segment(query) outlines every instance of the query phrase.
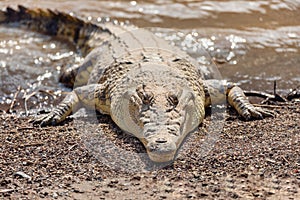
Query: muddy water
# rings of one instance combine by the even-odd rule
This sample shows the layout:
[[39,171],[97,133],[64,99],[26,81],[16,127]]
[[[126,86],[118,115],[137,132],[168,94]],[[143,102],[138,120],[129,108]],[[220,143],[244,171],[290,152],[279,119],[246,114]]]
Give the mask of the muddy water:
[[[25,0],[21,1],[15,0],[0,1],[0,8],[10,6],[15,7],[20,4],[30,7],[37,7],[57,9],[67,12],[73,12],[77,15],[88,17],[109,17],[122,21],[129,21],[137,26],[150,28],[153,32],[185,50],[202,64],[216,64],[225,79],[239,83],[244,89],[250,89],[271,91],[276,80],[278,89],[286,92],[300,84],[300,0],[267,0],[253,1],[247,0],[243,1],[229,0],[218,1],[214,0],[208,1],[159,0],[137,1],[107,1],[69,0],[43,1]],[[50,102],[40,100],[58,97],[61,91],[68,90],[56,82],[61,68],[80,61],[80,56],[73,46],[46,36],[21,30],[0,27],[0,105],[9,105],[16,94],[18,98],[27,97],[32,102],[38,102],[39,108]],[[44,92],[46,90],[52,92],[51,94]],[[40,89],[42,92],[34,95]]]

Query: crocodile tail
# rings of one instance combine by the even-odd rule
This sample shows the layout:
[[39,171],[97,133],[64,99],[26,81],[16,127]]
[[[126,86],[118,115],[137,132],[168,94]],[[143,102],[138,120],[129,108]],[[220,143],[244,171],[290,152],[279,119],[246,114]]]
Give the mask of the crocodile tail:
[[18,10],[8,7],[4,11],[0,11],[0,24],[9,24],[13,23],[15,26],[24,27],[27,29],[53,36],[56,36],[60,38],[65,39],[73,43],[86,53],[93,47],[89,41],[95,34],[99,34],[101,32],[109,32],[109,30],[103,28],[95,24],[90,22],[86,22],[78,18],[68,14],[62,12],[45,9],[30,9],[23,6],[19,5]]

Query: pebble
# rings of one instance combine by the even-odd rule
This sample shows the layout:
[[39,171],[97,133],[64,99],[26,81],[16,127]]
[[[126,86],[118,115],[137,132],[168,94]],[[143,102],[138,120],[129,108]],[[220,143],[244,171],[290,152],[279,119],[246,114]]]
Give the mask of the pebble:
[[157,189],[153,189],[152,191],[153,193],[157,193],[159,191]]
[[196,198],[196,195],[192,193],[188,194],[187,193],[187,198],[192,199],[192,198]]
[[278,179],[273,179],[272,182],[278,184],[280,183],[280,180]]
[[109,193],[109,190],[103,189],[105,190],[102,190],[103,193]]
[[135,180],[140,181],[141,180],[141,176],[137,176],[139,175],[135,176],[130,180]]
[[232,183],[234,182],[234,179],[232,178],[227,178],[226,181]]
[[173,192],[173,189],[171,187],[167,187],[166,189],[165,187],[165,192],[169,193]]
[[235,188],[235,185],[231,183],[230,183],[226,185],[228,186],[226,187],[233,189]]
[[52,195],[52,197],[56,199],[57,197],[58,199],[58,195],[55,191]]
[[240,197],[237,193],[233,192],[231,192],[229,193],[230,197],[231,197],[235,199],[240,198]]
[[274,195],[276,192],[273,190],[269,190],[268,193],[270,195]]
[[169,181],[167,181],[163,184],[166,186],[171,186],[173,184]]
[[201,175],[197,172],[193,172],[194,178],[199,178],[200,176]]
[[73,191],[76,193],[83,193],[85,192],[77,188],[76,187]]
[[116,179],[112,179],[114,180],[111,180],[112,185],[113,184],[117,184],[119,181]]

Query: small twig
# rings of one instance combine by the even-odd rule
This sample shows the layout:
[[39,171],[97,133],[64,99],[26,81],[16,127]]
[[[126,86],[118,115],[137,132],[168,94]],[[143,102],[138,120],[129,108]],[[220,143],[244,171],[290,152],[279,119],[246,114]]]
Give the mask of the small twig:
[[31,97],[36,96],[36,94],[40,92],[40,93],[44,93],[52,97],[53,99],[54,97],[53,93],[52,91],[42,90],[37,90],[39,91],[35,91],[30,94],[26,95],[23,96],[24,100],[25,112],[26,116],[28,116],[28,111],[27,102]]
[[53,95],[54,96],[52,91],[42,90],[36,90],[38,91],[34,91],[30,94],[23,97],[23,99],[24,97],[26,101],[27,100],[33,96],[34,96],[38,93],[44,93],[52,97],[53,99]]
[[276,98],[277,92],[276,94],[276,89],[277,83],[275,79],[273,87],[273,93]]
[[13,99],[10,105],[10,107],[5,111],[8,113],[12,110],[16,102],[17,98],[18,94],[19,95],[21,88],[21,86],[18,86],[17,90],[14,95]]
[[281,108],[282,106],[273,105],[259,104],[253,104],[254,106],[259,107],[272,108]]
[[28,116],[28,112],[27,101],[30,99],[28,98],[32,98],[31,97],[36,95],[37,91],[32,92],[31,94],[25,95],[24,93],[23,99],[24,97],[24,102],[25,112],[26,116]]
[[70,146],[68,150],[70,151],[78,145],[76,144],[72,145],[71,148]]
[[27,147],[38,146],[42,146],[45,144],[43,143],[35,142],[37,143],[33,143],[21,144],[18,146],[23,147]]
[[280,96],[282,95],[277,94],[277,83],[278,82],[274,81],[273,94],[269,94],[264,92],[256,91],[244,91],[245,95],[248,96],[252,96],[266,99],[261,103],[265,103],[269,101],[286,102],[290,101],[297,98],[300,98],[300,85],[299,85],[294,89],[286,95],[284,96]]
[[0,193],[7,193],[12,192],[16,189],[2,189],[1,191],[0,189]]
[[284,97],[283,97],[280,95],[276,93],[276,82],[274,82],[274,95],[263,92],[257,91],[244,91],[245,95],[248,96],[252,96],[257,97],[264,98],[264,101],[262,101],[262,105],[263,104],[269,101],[285,102],[289,101]]
[[277,93],[276,89],[277,91],[277,83],[278,82],[274,81],[274,92],[273,90],[275,98],[274,100],[273,98],[273,101],[286,102],[288,101],[286,98],[278,94]]
[[36,129],[34,127],[17,127],[17,130],[29,130]]
[[53,91],[43,90],[38,90],[38,92],[47,94],[53,98],[54,98],[54,96]]
[[278,163],[276,161],[270,158],[268,158],[264,159],[268,162],[273,163]]
[[296,98],[300,98],[300,85],[299,85],[289,93],[287,94],[286,99],[288,99],[290,101]]
[[16,172],[14,175],[17,176],[24,178],[30,181],[31,181],[32,177],[25,173],[21,171]]
[[248,96],[253,96],[268,99],[266,98],[273,99],[275,98],[275,96],[264,92],[254,91],[244,91],[245,95]]
[[281,157],[282,157],[284,161],[285,161],[289,164],[291,163],[285,158],[286,157],[282,155]]

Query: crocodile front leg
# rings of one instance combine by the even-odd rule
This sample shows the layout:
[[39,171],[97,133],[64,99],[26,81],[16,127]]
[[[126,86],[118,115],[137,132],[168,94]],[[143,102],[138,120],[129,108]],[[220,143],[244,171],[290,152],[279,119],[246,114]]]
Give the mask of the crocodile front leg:
[[251,104],[241,88],[237,86],[231,86],[233,87],[227,89],[227,100],[230,105],[235,108],[235,109],[244,119],[249,120],[252,118],[261,119],[265,117],[273,117],[274,115],[275,114],[271,111],[265,109],[259,108],[261,107],[256,107]]
[[38,117],[32,121],[34,124],[38,124],[41,126],[51,125],[55,125],[65,120],[67,116],[69,116],[72,112],[76,112],[81,105],[86,106],[84,107],[94,108],[100,111],[100,112],[107,113],[107,106],[104,106],[106,102],[101,100],[102,98],[101,97],[104,91],[103,86],[99,84],[90,84],[92,85],[88,85],[76,88],[66,96],[60,104],[48,114]]
[[93,54],[85,58],[85,60],[79,65],[75,65],[69,68],[62,70],[62,74],[61,72],[59,79],[59,82],[63,83],[64,85],[71,88],[72,87],[77,87],[81,86],[86,85],[89,79],[91,71],[93,70],[93,68],[95,65],[96,60]]
[[222,103],[226,100],[244,119],[249,120],[252,118],[259,119],[266,117],[273,117],[274,113],[271,111],[263,109],[259,107],[256,107],[251,104],[241,88],[230,82],[217,80],[207,80],[205,82],[204,81],[206,97],[205,106],[210,106],[208,105]]

